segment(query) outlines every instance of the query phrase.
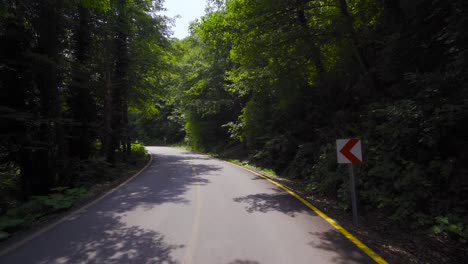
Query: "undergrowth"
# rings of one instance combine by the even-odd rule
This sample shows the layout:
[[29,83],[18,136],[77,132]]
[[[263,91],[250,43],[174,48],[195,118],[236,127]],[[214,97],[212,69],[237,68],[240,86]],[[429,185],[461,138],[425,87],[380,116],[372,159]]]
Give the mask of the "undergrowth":
[[111,183],[134,173],[142,166],[146,163],[148,154],[144,146],[137,144],[131,144],[131,155],[128,156],[125,162],[121,161],[114,167],[110,166],[103,158],[93,158],[85,161],[75,162],[71,176],[72,180],[64,181],[67,185],[61,186],[51,189],[49,194],[29,197],[25,202],[14,198],[15,190],[20,189],[16,186],[20,184],[14,177],[18,172],[16,167],[12,175],[12,173],[2,175],[1,191],[3,195],[0,210],[0,240],[8,238],[11,233],[27,228],[39,221],[41,221],[52,215],[63,212],[75,206],[84,200],[88,199],[106,190],[111,185]]

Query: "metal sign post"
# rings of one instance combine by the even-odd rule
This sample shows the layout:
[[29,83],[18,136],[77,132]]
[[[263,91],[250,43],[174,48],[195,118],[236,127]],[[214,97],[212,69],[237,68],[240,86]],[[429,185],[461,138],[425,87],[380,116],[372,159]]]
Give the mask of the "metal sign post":
[[356,226],[358,226],[358,222],[357,205],[357,201],[355,185],[355,181],[354,174],[353,165],[351,162],[349,165],[348,163],[350,178],[350,191],[352,204],[353,224]]
[[357,199],[355,185],[355,181],[353,164],[361,163],[362,161],[361,141],[358,139],[340,139],[336,141],[337,147],[337,157],[338,163],[344,164],[348,164],[349,171],[350,177],[349,181],[351,201],[352,205],[353,223],[356,227],[358,224]]

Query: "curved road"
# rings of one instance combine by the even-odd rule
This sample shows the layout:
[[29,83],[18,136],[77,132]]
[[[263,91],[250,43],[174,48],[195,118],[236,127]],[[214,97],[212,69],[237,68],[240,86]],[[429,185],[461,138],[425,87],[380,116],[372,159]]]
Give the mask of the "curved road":
[[326,222],[296,199],[265,180],[237,167],[209,157],[178,149],[163,147],[148,147],[153,156],[153,162],[142,174],[95,204],[71,214],[64,221],[42,234],[0,257],[0,263],[139,263],[261,264],[316,263],[372,263],[372,260]]

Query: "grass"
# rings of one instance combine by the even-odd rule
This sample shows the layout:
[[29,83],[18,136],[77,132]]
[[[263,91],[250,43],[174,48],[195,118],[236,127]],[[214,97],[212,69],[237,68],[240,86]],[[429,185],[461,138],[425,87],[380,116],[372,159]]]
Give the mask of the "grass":
[[243,161],[236,159],[226,159],[224,160],[234,164],[253,170],[262,174],[273,178],[277,178],[279,177],[272,169],[260,167],[251,164],[247,161]]

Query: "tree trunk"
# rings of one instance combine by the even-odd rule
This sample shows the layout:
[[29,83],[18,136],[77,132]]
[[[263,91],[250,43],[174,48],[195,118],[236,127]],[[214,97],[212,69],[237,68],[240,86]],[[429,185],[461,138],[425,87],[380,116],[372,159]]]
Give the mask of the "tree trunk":
[[104,133],[102,137],[102,154],[106,156],[107,161],[114,165],[115,161],[115,153],[113,143],[112,141],[114,133],[112,127],[112,122],[113,104],[113,87],[111,79],[110,66],[111,65],[107,65],[108,69],[106,71],[105,77],[106,81],[106,85],[105,89],[106,91],[105,96],[104,119]]
[[78,16],[79,22],[76,31],[75,38],[75,55],[76,61],[72,69],[72,82],[70,88],[70,95],[68,99],[68,104],[70,107],[70,117],[75,121],[70,127],[70,133],[71,137],[69,141],[70,151],[70,156],[82,159],[87,159],[91,154],[93,140],[93,136],[91,132],[91,123],[95,120],[96,112],[89,85],[90,73],[86,66],[89,58],[89,54],[91,46],[90,17],[89,11],[84,7],[79,5]]
[[308,24],[308,22],[305,13],[305,4],[307,3],[301,0],[298,0],[295,2],[296,6],[296,14],[297,20],[300,26],[302,27],[308,38],[310,43],[310,56],[314,62],[319,78],[325,71],[322,59],[322,57],[320,49],[314,41],[311,29]]
[[401,9],[400,0],[384,0],[383,3],[385,10],[385,14],[386,24],[388,25],[394,30],[398,29],[402,23],[404,21],[405,17],[403,10]]
[[365,54],[364,50],[360,47],[358,37],[355,29],[354,28],[354,20],[349,13],[347,4],[346,0],[339,0],[339,5],[341,14],[345,20],[345,22],[348,28],[349,33],[351,36],[352,44],[352,48],[359,63],[362,69],[369,78],[371,87],[373,91],[376,91],[379,86],[378,80],[374,72],[371,71],[370,66],[364,54]]
[[30,194],[46,194],[52,186],[58,175],[60,166],[63,170],[63,162],[66,158],[64,144],[64,133],[60,118],[61,118],[61,107],[59,97],[57,71],[59,44],[58,40],[60,23],[59,19],[63,2],[59,0],[54,1],[44,1],[39,7],[39,16],[36,23],[36,28],[39,36],[37,48],[35,51],[37,57],[34,66],[34,82],[39,92],[40,104],[39,112],[41,121],[35,141],[40,142],[36,147],[26,149],[27,153],[23,153],[22,175],[26,186],[29,186]]
[[127,119],[128,111],[128,105],[127,107],[129,85],[128,80],[129,76],[129,65],[130,61],[129,57],[128,44],[129,24],[127,10],[127,0],[119,0],[117,4],[118,15],[117,18],[116,47],[115,86],[113,99],[115,107],[114,110],[113,130],[115,131],[115,142],[118,142],[117,147],[120,147],[118,143],[122,142],[122,146],[125,153],[123,157],[125,160],[127,151],[128,117]]

